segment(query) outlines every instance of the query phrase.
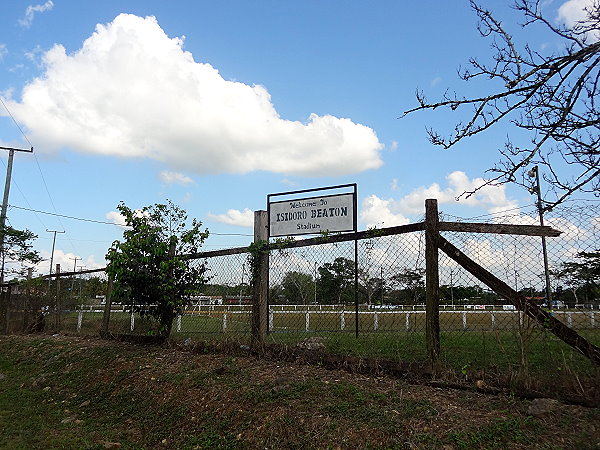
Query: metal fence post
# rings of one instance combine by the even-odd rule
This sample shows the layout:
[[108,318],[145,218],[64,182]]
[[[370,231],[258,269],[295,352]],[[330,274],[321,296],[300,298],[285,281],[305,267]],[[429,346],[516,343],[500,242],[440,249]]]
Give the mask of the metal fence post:
[[439,280],[438,257],[439,220],[438,211],[437,199],[427,199],[425,203],[426,214],[425,219],[425,237],[426,247],[425,251],[426,267],[426,333],[427,351],[435,375],[439,364],[440,344],[439,303]]
[[[258,266],[251,268],[252,272],[254,289],[253,295],[252,314],[252,335],[251,340],[253,348],[263,348],[267,332],[268,324],[268,295],[269,257],[268,250],[265,249],[258,254],[253,255],[257,259],[253,262]],[[254,242],[258,244],[261,243],[268,243],[268,222],[267,211],[260,210],[254,212]],[[254,272],[258,269],[258,273]]]

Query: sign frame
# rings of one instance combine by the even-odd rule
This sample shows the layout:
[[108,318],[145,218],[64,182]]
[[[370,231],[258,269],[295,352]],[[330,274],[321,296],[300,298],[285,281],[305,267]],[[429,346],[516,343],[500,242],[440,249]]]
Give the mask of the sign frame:
[[[279,234],[273,235],[271,232],[271,205],[277,203],[282,203],[294,201],[308,201],[316,199],[331,198],[352,195],[352,229],[336,230],[332,232],[357,232],[357,183],[350,184],[346,184],[331,186],[276,193],[267,195],[267,211],[268,221],[267,225],[269,237],[294,236],[313,234],[318,234],[318,232],[312,232],[309,230],[303,232],[291,234]],[[272,197],[277,197],[304,194],[310,193],[343,189],[347,189],[352,188],[352,192],[347,192],[311,197],[306,197],[275,201],[271,201]]]

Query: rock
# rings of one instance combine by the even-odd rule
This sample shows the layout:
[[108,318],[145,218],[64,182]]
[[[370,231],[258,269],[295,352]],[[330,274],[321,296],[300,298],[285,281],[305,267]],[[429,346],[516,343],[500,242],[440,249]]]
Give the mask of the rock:
[[487,386],[485,382],[486,381],[481,380],[477,380],[475,384],[477,389],[482,390],[486,388]]
[[545,398],[541,398],[537,399],[534,399],[529,406],[527,412],[528,415],[536,417],[542,417],[553,412],[559,408],[560,404],[557,400]]
[[321,337],[311,337],[305,339],[297,344],[296,343],[296,348],[308,350],[321,350],[325,348],[324,339]]
[[90,405],[90,400],[87,400],[83,402],[79,405],[79,408],[86,407]]
[[66,418],[61,421],[61,424],[65,424],[70,423],[75,421],[75,416],[71,416]]

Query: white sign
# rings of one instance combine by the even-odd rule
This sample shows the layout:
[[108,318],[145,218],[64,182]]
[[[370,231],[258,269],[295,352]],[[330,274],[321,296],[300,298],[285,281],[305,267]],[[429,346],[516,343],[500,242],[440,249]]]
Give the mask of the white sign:
[[298,199],[269,203],[269,236],[288,236],[326,232],[334,232],[355,231],[354,193]]

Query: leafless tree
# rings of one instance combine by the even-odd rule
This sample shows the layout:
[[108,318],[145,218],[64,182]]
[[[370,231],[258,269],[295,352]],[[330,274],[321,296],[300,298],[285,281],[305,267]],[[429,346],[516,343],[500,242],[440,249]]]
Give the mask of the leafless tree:
[[[431,143],[447,149],[464,139],[478,134],[503,121],[530,133],[532,141],[524,147],[514,145],[509,139],[500,150],[501,160],[487,171],[491,174],[484,185],[495,185],[513,182],[530,189],[532,185],[526,173],[535,164],[545,166],[544,177],[555,193],[554,199],[545,201],[543,206],[547,211],[577,192],[590,192],[600,196],[600,112],[597,98],[600,87],[600,0],[595,0],[585,11],[587,18],[571,26],[555,25],[542,14],[539,0],[517,0],[513,7],[524,16],[523,27],[542,24],[564,43],[561,51],[545,54],[533,50],[529,45],[517,46],[514,39],[490,11],[471,1],[471,6],[479,17],[478,31],[482,36],[492,39],[493,58],[490,65],[472,57],[466,69],[458,71],[460,78],[465,81],[484,78],[489,79],[491,89],[486,95],[469,97],[447,92],[441,101],[430,103],[420,90],[416,95],[419,106],[405,111],[403,116],[422,110],[431,110],[445,107],[453,111],[472,107],[467,121],[457,123],[450,135],[444,136],[430,128],[426,129]],[[494,90],[497,81],[501,81],[502,88]],[[462,194],[468,196],[476,190]]]

